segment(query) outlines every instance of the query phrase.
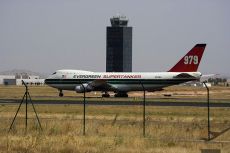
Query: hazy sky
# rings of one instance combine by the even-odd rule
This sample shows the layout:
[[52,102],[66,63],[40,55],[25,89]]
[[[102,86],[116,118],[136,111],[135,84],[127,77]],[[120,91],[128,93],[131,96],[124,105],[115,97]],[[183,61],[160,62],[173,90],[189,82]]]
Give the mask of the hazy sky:
[[230,0],[127,0],[43,0],[0,0],[0,71],[15,69],[26,69],[39,72],[51,73],[58,69],[78,69],[94,71],[105,71],[106,67],[106,26],[110,26],[110,18],[118,13],[126,15],[129,19],[129,26],[133,26],[133,71],[166,71],[172,67],[181,57],[197,43],[208,43],[199,69],[202,73],[219,73],[230,74]]

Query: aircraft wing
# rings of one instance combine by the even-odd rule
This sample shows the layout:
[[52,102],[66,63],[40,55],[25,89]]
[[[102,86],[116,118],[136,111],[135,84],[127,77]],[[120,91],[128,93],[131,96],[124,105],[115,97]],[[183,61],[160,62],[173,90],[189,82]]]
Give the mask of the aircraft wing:
[[87,87],[91,88],[93,90],[105,90],[105,91],[109,89],[117,90],[115,89],[117,88],[112,85],[108,83],[106,79],[98,79],[96,80],[95,80],[85,83],[84,86]]
[[106,86],[105,85],[107,84],[106,80],[102,79],[98,79],[100,80],[95,80],[88,83],[90,85],[94,87]]
[[[96,90],[101,91],[99,90],[103,91],[107,91],[108,89],[117,90],[117,88],[107,82],[107,80],[103,79],[96,79],[98,80],[89,81],[91,82],[84,83],[81,85],[77,86],[76,85],[75,91],[76,89],[76,92],[80,93],[84,92],[84,89],[85,87],[86,91],[89,91]],[[84,87],[83,89],[82,85],[84,86]]]

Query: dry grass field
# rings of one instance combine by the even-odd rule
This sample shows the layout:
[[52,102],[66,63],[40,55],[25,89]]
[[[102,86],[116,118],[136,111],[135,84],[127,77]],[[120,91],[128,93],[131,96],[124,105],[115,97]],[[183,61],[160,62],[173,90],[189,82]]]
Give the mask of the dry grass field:
[[[17,153],[48,153],[52,152],[65,153],[137,153],[199,153],[201,149],[221,149],[221,153],[230,153],[230,130],[221,134],[224,130],[230,127],[230,108],[211,108],[211,129],[213,136],[219,136],[210,141],[204,141],[207,137],[207,108],[197,107],[162,107],[150,106],[146,107],[146,136],[143,138],[142,110],[142,106],[104,106],[86,105],[86,135],[83,137],[83,106],[79,105],[35,105],[41,122],[43,130],[39,130],[38,124],[31,106],[29,108],[28,128],[25,132],[25,105],[22,106],[12,130],[8,133],[11,122],[17,109],[18,105],[0,104],[0,153],[10,152]],[[172,94],[172,98],[190,98],[205,99],[207,91],[203,88],[185,87],[176,87],[167,88],[165,91],[153,93],[147,93],[148,98],[158,99],[165,98],[162,94]],[[45,86],[39,87],[30,87],[30,92],[32,99],[55,99],[60,100],[64,99],[81,100],[82,94],[77,94],[74,92],[65,92],[65,97],[61,98],[57,97],[58,93],[56,90]],[[24,93],[24,87],[8,86],[0,86],[0,99],[21,99]],[[230,88],[218,87],[213,87],[210,89],[211,99],[217,99],[220,101],[230,102]],[[141,100],[142,92],[131,93],[131,97],[127,100],[136,101]],[[97,97],[101,93],[90,93],[86,96]],[[116,102],[112,97],[108,100],[113,100]]]

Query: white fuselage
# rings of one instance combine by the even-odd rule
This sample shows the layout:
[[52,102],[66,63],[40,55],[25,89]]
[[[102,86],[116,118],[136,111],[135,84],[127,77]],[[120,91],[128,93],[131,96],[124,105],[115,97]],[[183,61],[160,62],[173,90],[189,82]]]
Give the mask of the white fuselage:
[[90,86],[90,91],[116,91],[120,92],[139,91],[143,90],[143,85],[146,91],[154,91],[158,89],[169,86],[200,79],[202,73],[198,72],[141,72],[133,72],[129,73],[125,72],[95,72],[76,70],[58,70],[46,79],[45,83],[52,87],[56,88],[60,90],[74,90],[78,92],[77,88],[83,85]]

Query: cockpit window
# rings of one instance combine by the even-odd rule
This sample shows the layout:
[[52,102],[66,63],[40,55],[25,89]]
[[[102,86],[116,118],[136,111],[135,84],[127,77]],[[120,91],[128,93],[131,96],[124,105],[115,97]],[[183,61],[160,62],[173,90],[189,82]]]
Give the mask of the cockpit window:
[[54,72],[52,75],[56,74],[58,72]]

